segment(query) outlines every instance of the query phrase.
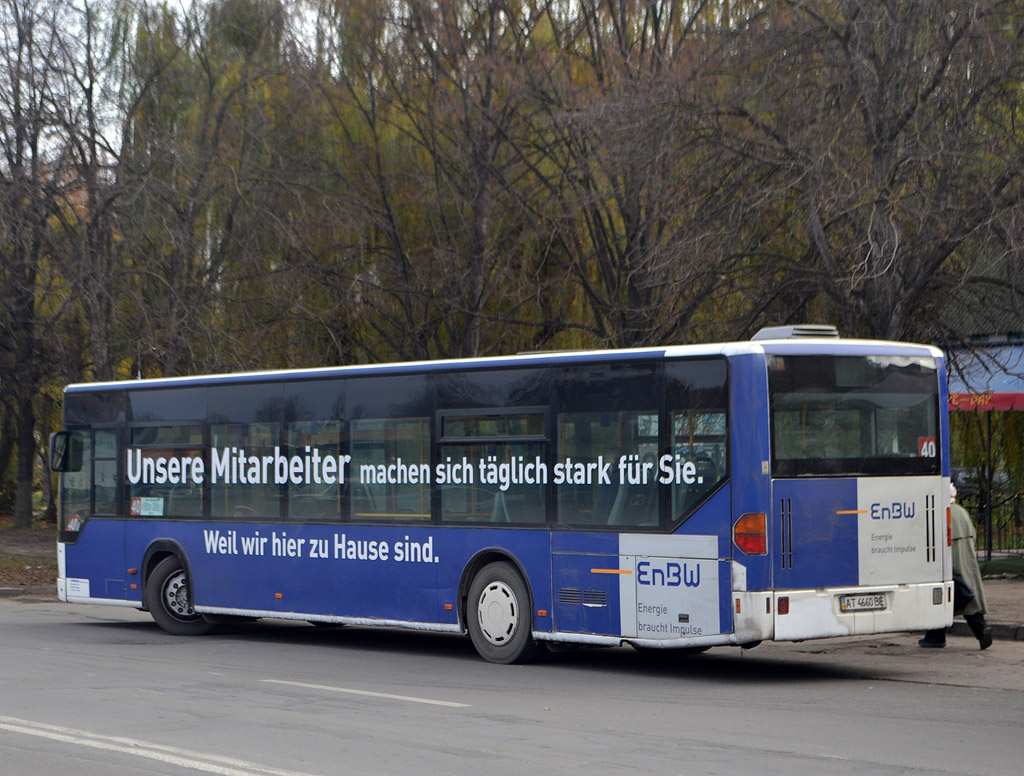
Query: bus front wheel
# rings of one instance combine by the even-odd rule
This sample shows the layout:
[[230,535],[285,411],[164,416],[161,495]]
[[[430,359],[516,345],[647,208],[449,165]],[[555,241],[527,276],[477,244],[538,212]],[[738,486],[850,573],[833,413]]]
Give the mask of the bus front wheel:
[[503,664],[522,663],[537,659],[546,649],[532,638],[530,598],[526,584],[514,566],[505,562],[496,562],[487,565],[476,574],[470,587],[467,608],[467,626],[474,646],[480,655],[489,662]]
[[148,610],[156,623],[164,630],[174,635],[190,636],[203,635],[213,629],[214,625],[194,610],[188,577],[181,561],[175,556],[170,556],[160,562],[150,576],[146,586],[146,602]]

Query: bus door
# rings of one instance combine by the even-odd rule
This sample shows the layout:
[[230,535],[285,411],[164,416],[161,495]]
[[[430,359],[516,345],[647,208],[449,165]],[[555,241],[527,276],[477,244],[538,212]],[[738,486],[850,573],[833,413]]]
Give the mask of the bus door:
[[620,629],[618,535],[611,533],[581,533],[557,531],[552,533],[552,553],[554,630],[566,633],[581,633],[599,635],[619,635]]
[[72,598],[85,599],[92,598],[122,600],[126,595],[125,566],[125,527],[123,518],[118,515],[118,430],[115,426],[72,431],[74,445],[82,453],[73,470],[64,471],[61,492],[61,535],[66,594]]

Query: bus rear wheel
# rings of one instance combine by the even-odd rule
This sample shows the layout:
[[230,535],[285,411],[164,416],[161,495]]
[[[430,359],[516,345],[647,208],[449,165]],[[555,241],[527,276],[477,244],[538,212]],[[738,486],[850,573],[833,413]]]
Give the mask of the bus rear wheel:
[[470,587],[467,608],[467,625],[472,642],[480,655],[489,662],[502,664],[523,663],[538,659],[545,651],[544,646],[533,639],[531,631],[531,608],[529,592],[524,580],[515,567],[506,562],[496,562],[487,565],[476,574]]
[[170,556],[160,562],[150,576],[146,586],[146,605],[154,620],[162,629],[174,635],[189,636],[203,635],[211,631],[215,626],[194,610],[188,577],[181,561],[176,556]]

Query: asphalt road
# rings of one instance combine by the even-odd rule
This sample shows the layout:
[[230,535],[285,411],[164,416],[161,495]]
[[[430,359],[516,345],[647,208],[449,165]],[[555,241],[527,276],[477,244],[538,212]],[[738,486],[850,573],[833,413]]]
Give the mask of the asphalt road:
[[495,666],[479,660],[468,641],[450,636],[367,628],[324,629],[277,621],[234,627],[200,639],[174,638],[159,630],[147,615],[126,609],[0,599],[0,774],[14,776],[214,773],[229,776],[325,774],[592,774],[596,773],[707,774],[1005,774],[1019,770],[1024,699],[1024,642],[1001,641],[982,653],[972,639],[951,638],[946,650],[920,650],[910,635],[714,650],[701,656],[652,658],[627,648],[562,652],[535,666]]

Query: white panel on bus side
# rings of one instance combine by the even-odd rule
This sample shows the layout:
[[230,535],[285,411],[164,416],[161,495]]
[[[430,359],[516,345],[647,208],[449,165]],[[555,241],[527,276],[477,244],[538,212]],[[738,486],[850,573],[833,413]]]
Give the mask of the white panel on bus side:
[[949,501],[948,481],[938,477],[876,477],[857,479],[858,582],[861,586],[881,584],[935,582],[943,580],[943,557],[946,547],[946,511]]
[[651,639],[676,639],[721,634],[718,540],[716,536],[697,536],[677,535],[667,536],[624,534],[619,537],[619,558],[620,622],[623,636]]

